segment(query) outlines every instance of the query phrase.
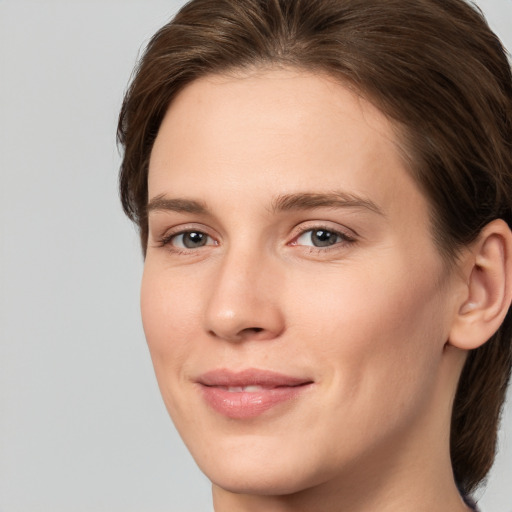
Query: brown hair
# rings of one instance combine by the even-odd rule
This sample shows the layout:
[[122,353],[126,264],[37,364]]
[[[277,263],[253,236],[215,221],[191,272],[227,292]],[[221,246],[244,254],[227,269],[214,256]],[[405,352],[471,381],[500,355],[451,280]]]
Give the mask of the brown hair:
[[[459,248],[473,241],[488,222],[501,217],[512,226],[512,77],[505,51],[478,11],[462,0],[192,0],[167,24],[151,40],[139,64],[122,106],[118,128],[118,140],[125,149],[120,174],[121,199],[125,212],[139,227],[144,252],[147,242],[147,173],[152,146],[169,103],[184,86],[202,76],[255,66],[282,65],[326,72],[357,89],[393,120],[398,129],[411,172],[431,203],[434,239],[447,261],[453,261]],[[499,418],[512,366],[512,319],[510,311],[501,328],[486,344],[470,353],[461,376],[452,414],[451,453],[455,478],[463,493],[471,492],[486,475],[494,459]]]

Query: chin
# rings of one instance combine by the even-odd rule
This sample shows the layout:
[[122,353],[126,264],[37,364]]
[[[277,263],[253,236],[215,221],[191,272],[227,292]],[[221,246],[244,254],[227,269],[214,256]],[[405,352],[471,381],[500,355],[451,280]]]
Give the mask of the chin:
[[222,468],[218,467],[206,475],[214,485],[232,493],[238,494],[261,495],[261,496],[270,495],[274,496],[294,494],[319,484],[320,482],[311,477],[301,474],[301,467],[292,472],[286,468],[274,467],[267,464],[267,466],[259,466],[256,470],[248,467],[232,469],[231,467]]
[[265,495],[290,495],[318,485],[332,478],[333,474],[325,463],[315,460],[315,455],[305,453],[296,446],[287,446],[283,439],[272,442],[267,438],[263,440],[255,439],[228,443],[220,449],[210,447],[192,454],[201,470],[215,486],[236,494]]

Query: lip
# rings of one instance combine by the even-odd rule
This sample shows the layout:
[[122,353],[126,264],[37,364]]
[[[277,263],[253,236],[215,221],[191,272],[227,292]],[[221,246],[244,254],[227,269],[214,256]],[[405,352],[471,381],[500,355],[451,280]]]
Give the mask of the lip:
[[250,369],[239,372],[235,372],[225,369],[220,369],[208,372],[200,376],[197,380],[204,399],[209,406],[218,413],[229,418],[238,419],[247,419],[257,417],[272,408],[289,401],[296,399],[313,385],[312,379],[290,376],[266,370]]

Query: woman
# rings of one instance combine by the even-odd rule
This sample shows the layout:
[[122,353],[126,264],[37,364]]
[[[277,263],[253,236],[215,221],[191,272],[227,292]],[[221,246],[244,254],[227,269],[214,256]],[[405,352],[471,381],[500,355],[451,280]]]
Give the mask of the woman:
[[512,234],[512,79],[505,52],[479,13],[461,0],[192,0],[150,42],[124,101],[119,124],[119,139],[125,150],[121,171],[121,193],[124,210],[139,226],[145,262],[141,300],[144,329],[165,404],[186,445],[212,483],[215,511],[462,511],[474,508],[469,496],[486,475],[494,458],[497,425],[511,368]]

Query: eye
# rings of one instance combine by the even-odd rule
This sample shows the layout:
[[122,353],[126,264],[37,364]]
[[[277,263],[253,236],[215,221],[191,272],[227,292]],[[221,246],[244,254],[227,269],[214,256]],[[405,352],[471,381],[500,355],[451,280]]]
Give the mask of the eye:
[[294,245],[312,246],[318,248],[325,247],[329,247],[338,243],[351,240],[348,236],[336,231],[320,228],[315,228],[303,232],[301,235],[296,238]]
[[194,249],[202,247],[208,245],[216,245],[216,243],[210,236],[200,231],[189,230],[181,233],[174,234],[163,241],[166,246],[168,244],[180,249]]

